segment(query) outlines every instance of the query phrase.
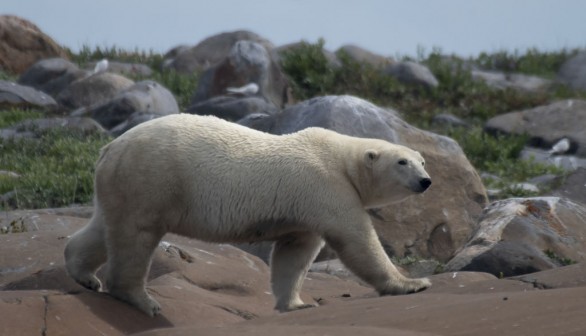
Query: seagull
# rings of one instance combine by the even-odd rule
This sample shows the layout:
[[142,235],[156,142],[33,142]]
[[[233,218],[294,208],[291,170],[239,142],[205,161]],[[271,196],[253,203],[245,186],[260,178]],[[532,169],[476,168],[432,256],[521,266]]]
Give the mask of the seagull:
[[241,87],[233,88],[235,87],[230,87],[226,88],[227,93],[237,94],[248,95],[252,95],[256,94],[259,90],[259,86],[255,83],[250,83]]
[[552,148],[547,152],[551,155],[562,154],[566,152],[570,149],[570,142],[568,138],[563,138],[556,143],[552,146]]
[[96,74],[101,72],[105,72],[108,68],[108,60],[106,59],[102,59],[102,60],[96,63],[93,73]]

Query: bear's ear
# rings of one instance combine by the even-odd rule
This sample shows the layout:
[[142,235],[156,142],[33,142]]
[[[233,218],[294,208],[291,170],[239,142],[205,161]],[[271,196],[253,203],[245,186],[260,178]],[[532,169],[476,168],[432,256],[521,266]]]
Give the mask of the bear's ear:
[[370,150],[366,150],[364,157],[366,166],[371,168],[373,165],[378,159],[380,155],[379,152],[373,149],[368,149]]

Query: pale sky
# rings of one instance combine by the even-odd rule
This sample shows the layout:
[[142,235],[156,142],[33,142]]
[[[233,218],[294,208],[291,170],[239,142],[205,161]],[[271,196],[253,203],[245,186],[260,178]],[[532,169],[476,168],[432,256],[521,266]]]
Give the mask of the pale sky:
[[59,43],[77,51],[82,45],[150,50],[164,52],[179,44],[193,45],[212,34],[241,29],[250,30],[268,39],[277,46],[301,40],[315,42],[322,36],[326,41],[326,48],[334,50],[345,44],[355,44],[385,56],[416,55],[419,46],[428,52],[434,47],[439,47],[445,53],[453,53],[463,56],[474,56],[483,51],[516,50],[522,51],[532,46],[542,50],[558,50],[562,48],[586,48],[586,1],[580,0],[377,0],[211,0],[204,1],[186,0],[4,0],[0,6],[0,13],[17,15],[30,20]]

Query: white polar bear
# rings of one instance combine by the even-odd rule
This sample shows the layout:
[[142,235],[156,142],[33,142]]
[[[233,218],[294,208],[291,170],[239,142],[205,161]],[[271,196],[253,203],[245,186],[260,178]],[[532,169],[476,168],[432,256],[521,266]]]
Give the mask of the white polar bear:
[[88,225],[72,236],[65,249],[66,268],[70,276],[87,288],[100,291],[102,285],[95,275],[97,269],[107,261],[106,287],[111,295],[133,305],[151,316],[159,313],[160,305],[147,294],[144,286],[153,253],[164,234],[170,232],[210,242],[236,243],[266,240],[275,241],[271,259],[271,281],[277,310],[286,311],[313,306],[302,302],[299,295],[302,283],[310,265],[326,240],[347,267],[381,294],[402,294],[420,291],[431,285],[427,278],[409,279],[400,274],[383,250],[366,209],[384,206],[425,191],[431,183],[420,154],[406,147],[379,140],[350,137],[320,128],[309,128],[293,134],[278,136],[261,132],[216,118],[179,114],[148,121],[130,130],[104,147],[96,166],[95,187],[95,212]]

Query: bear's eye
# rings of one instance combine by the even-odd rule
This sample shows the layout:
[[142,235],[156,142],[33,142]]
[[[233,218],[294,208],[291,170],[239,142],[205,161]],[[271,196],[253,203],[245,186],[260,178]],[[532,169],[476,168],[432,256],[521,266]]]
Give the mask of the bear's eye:
[[425,166],[425,162],[422,162],[422,166]]
[[398,161],[398,164],[401,165],[407,165],[407,161],[403,159],[402,159]]

